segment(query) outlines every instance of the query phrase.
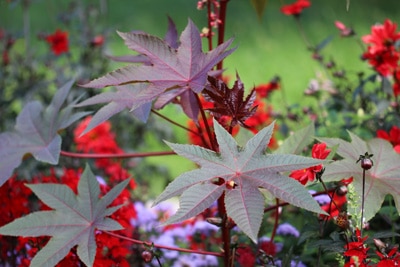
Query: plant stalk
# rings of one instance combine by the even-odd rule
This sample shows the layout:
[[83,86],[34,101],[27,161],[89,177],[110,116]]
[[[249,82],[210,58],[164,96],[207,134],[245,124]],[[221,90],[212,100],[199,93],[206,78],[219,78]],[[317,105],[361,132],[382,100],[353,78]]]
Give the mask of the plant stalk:
[[113,154],[100,154],[80,153],[64,151],[61,151],[60,154],[61,155],[66,157],[79,158],[102,159],[100,158],[126,158],[145,157],[160,156],[171,155],[175,155],[176,153],[172,151],[151,152],[137,153],[123,153],[117,154],[119,153]]
[[150,246],[156,247],[162,249],[166,249],[171,250],[188,253],[192,253],[206,255],[210,255],[220,257],[224,255],[221,253],[199,250],[183,249],[184,248],[166,246],[162,245],[158,245],[150,242],[147,242],[131,238],[118,234],[113,233],[108,231],[102,231],[105,233],[111,236],[126,240],[136,244]]
[[365,168],[363,168],[363,173],[362,190],[362,195],[361,212],[361,219],[360,230],[361,238],[363,235],[364,218],[364,205],[365,185]]

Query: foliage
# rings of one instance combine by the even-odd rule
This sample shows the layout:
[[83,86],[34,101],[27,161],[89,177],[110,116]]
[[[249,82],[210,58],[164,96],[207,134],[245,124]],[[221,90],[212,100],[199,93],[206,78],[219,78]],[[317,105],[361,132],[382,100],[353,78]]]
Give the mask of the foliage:
[[49,241],[32,260],[31,264],[34,266],[54,266],[69,253],[70,249],[77,245],[77,254],[82,261],[88,266],[92,266],[96,252],[95,229],[106,231],[119,230],[123,227],[117,222],[107,217],[122,206],[116,206],[107,208],[116,197],[120,194],[122,190],[128,183],[130,179],[127,179],[115,187],[99,200],[100,188],[95,176],[87,166],[85,170],[82,174],[78,186],[78,195],[74,195],[73,191],[66,185],[50,184],[46,184],[26,185],[46,204],[55,210],[51,211],[43,211],[32,213],[0,228],[0,233],[4,234],[22,236],[36,236],[51,235],[53,236]]
[[[83,46],[72,42],[75,33],[60,29],[50,34],[39,34],[39,39],[49,47],[47,65],[31,59],[30,45],[26,47],[27,60],[20,61],[10,52],[14,44],[13,38],[8,35],[3,51],[1,84],[5,89],[0,108],[6,115],[2,121],[0,139],[0,194],[5,203],[0,206],[3,215],[0,228],[1,264],[5,266],[128,266],[132,264],[143,266],[338,266],[395,266],[400,263],[399,236],[395,231],[399,222],[399,140],[400,36],[396,23],[389,19],[371,28],[371,33],[362,37],[362,60],[372,68],[367,72],[350,72],[323,52],[334,37],[329,36],[314,44],[307,37],[301,25],[304,9],[313,8],[309,0],[299,0],[281,7],[282,14],[294,17],[312,59],[319,63],[323,72],[310,82],[305,94],[310,97],[311,106],[285,105],[278,111],[272,106],[270,96],[276,90],[284,90],[280,77],[276,76],[270,82],[256,86],[247,93],[238,73],[233,86],[228,86],[229,78],[224,76],[223,61],[237,49],[230,47],[234,39],[224,40],[228,0],[200,0],[196,7],[207,11],[207,26],[200,31],[191,18],[180,36],[172,19],[168,17],[168,29],[164,39],[140,31],[118,32],[127,47],[138,54],[125,56],[110,56],[114,61],[131,63],[105,75],[107,65],[100,58],[105,39],[91,31],[95,25],[88,25]],[[147,186],[169,182],[164,172],[151,184],[153,168],[143,158],[175,154],[196,163],[196,168],[175,177],[156,199],[145,199]],[[186,132],[192,144],[183,144],[165,137],[152,114]],[[335,24],[342,38],[358,38],[354,29],[336,20]],[[154,151],[147,136],[164,141],[172,150]],[[257,14],[261,17],[268,1],[252,1]],[[37,93],[37,100],[19,95],[26,87]],[[171,209],[165,201],[179,196],[179,208]],[[92,117],[89,112],[74,109],[89,106],[95,109],[104,104]],[[183,124],[175,115],[181,111],[188,119]],[[156,111],[169,107],[176,108],[172,113]],[[127,119],[125,111],[143,122]],[[155,206],[151,210],[142,202],[148,200]],[[72,88],[74,78],[83,88]],[[20,3],[26,13],[30,2]],[[26,159],[30,154],[40,165]],[[17,117],[14,130],[8,130],[15,124],[10,117]],[[113,86],[102,91],[90,89]],[[202,37],[209,49],[204,51]],[[58,166],[47,169],[48,163]]]

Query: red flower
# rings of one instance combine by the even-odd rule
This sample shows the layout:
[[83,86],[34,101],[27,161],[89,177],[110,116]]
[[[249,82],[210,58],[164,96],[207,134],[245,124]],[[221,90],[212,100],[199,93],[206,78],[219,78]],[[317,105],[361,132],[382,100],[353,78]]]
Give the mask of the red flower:
[[364,241],[368,238],[366,237],[361,238],[361,233],[359,229],[356,229],[356,233],[355,233],[357,241],[351,242],[346,245],[345,246],[346,251],[344,252],[344,256],[346,256],[350,257],[350,259],[345,265],[345,267],[353,267],[357,266],[362,267],[368,265],[364,262],[367,258],[367,253],[368,249],[365,245],[364,247]]
[[400,39],[400,32],[396,32],[397,25],[388,19],[386,19],[383,25],[374,25],[371,29],[372,33],[368,35],[363,36],[362,39],[364,43],[369,44],[367,52],[364,53],[363,58],[368,60],[370,64],[374,67],[377,72],[384,76],[390,75],[396,69],[400,55],[395,46],[396,41]]
[[58,30],[54,33],[46,37],[46,41],[51,45],[51,48],[53,52],[55,55],[59,55],[65,52],[68,52],[69,49],[68,44],[68,33],[66,32],[60,31],[62,30],[56,29]]
[[399,67],[394,71],[393,76],[394,80],[393,89],[394,96],[396,97],[400,95],[400,67]]
[[377,137],[380,138],[384,139],[388,141],[393,145],[396,152],[399,153],[400,153],[400,128],[396,126],[393,126],[388,133],[383,130],[378,130],[377,133]]
[[[309,168],[293,171],[289,176],[297,180],[302,184],[304,185],[309,181],[314,181],[317,173],[321,172],[322,168],[323,168],[322,165],[317,165],[319,166],[314,166]],[[327,149],[326,148],[326,144],[324,143],[320,143],[318,144],[314,144],[313,148],[312,149],[312,157],[318,159],[325,159],[329,154],[331,150]]]
[[397,251],[399,247],[395,246],[387,253],[384,252],[382,253],[378,251],[376,251],[376,253],[380,258],[380,260],[378,264],[377,263],[377,267],[390,267],[399,266],[400,264],[400,253]]
[[296,2],[288,5],[284,5],[281,9],[281,12],[286,15],[290,15],[299,16],[304,8],[307,8],[311,6],[311,3],[308,1],[310,0],[297,0]]
[[255,89],[258,97],[263,98],[264,98],[268,97],[271,92],[277,89],[279,89],[280,85],[279,84],[279,77],[276,77],[269,82],[270,83],[258,85]]
[[274,257],[276,255],[277,251],[276,245],[273,242],[269,241],[263,241],[259,243],[259,249],[263,250],[267,255]]
[[363,43],[370,44],[374,45],[370,47],[369,52],[374,54],[386,49],[389,47],[394,48],[392,47],[396,41],[400,39],[400,32],[396,32],[397,24],[392,22],[387,18],[382,26],[382,24],[372,26],[371,29],[372,33],[370,35],[366,35],[362,37]]
[[242,267],[254,267],[256,262],[256,259],[254,254],[252,250],[249,246],[244,246],[246,247],[239,247],[237,250],[237,254],[238,256],[237,261],[240,265]]

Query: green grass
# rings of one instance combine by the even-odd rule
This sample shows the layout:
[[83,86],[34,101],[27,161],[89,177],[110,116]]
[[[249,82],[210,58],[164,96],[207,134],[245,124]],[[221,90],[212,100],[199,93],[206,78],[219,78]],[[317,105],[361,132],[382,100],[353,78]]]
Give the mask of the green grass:
[[[228,74],[233,77],[237,71],[247,87],[266,82],[274,75],[281,76],[289,102],[301,100],[303,90],[318,69],[318,65],[311,60],[299,33],[294,19],[279,13],[281,1],[269,1],[262,20],[259,21],[249,1],[245,0],[230,0],[228,8],[228,19],[226,25],[226,38],[235,37],[235,44],[239,48],[224,62]],[[396,19],[400,17],[400,11],[397,0],[388,0],[382,1],[376,0],[350,1],[350,9],[346,12],[346,1],[313,1],[312,7],[305,10],[302,19],[306,33],[313,44],[317,44],[329,35],[334,35],[333,41],[322,52],[328,57],[332,56],[341,65],[351,70],[357,71],[361,68],[366,68],[366,64],[359,60],[361,50],[354,40],[340,39],[333,23],[336,19],[354,27],[357,33],[361,36],[369,33],[371,25],[377,22],[382,22],[386,18]],[[121,0],[117,1],[103,1],[108,3],[105,15],[101,16],[98,23],[99,31],[107,29],[110,43],[110,52],[114,54],[124,54],[129,53],[115,31],[143,30],[156,35],[163,36],[166,30],[166,15],[171,16],[175,21],[180,32],[184,27],[189,17],[201,28],[206,24],[206,16],[204,11],[196,11],[196,0]],[[29,10],[31,33],[31,39],[36,39],[33,33],[39,31],[50,32],[61,26],[56,17],[63,11],[67,10],[69,1],[65,0],[42,0],[33,2]],[[22,37],[23,18],[20,5],[11,8],[2,1],[0,5],[0,24],[4,29],[17,30]],[[91,5],[98,6],[101,1],[82,1]]]

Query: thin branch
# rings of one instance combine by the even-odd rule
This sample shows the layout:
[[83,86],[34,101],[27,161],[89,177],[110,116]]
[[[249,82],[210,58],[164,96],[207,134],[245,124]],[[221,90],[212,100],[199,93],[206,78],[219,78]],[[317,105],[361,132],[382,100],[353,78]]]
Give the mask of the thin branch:
[[185,130],[194,134],[198,135],[198,133],[197,132],[190,129],[179,123],[174,121],[158,112],[153,109],[152,108],[151,112],[165,120],[172,124],[181,128]]
[[122,235],[117,234],[107,231],[103,231],[103,232],[108,234],[108,235],[123,239],[131,242],[137,244],[143,245],[156,247],[160,249],[165,249],[182,252],[188,253],[192,253],[206,255],[210,255],[219,257],[223,257],[223,253],[214,252],[197,250],[185,249],[177,247],[173,247],[155,244],[153,243],[139,240],[130,238]]
[[148,157],[161,156],[172,155],[176,155],[176,153],[172,151],[151,152],[137,153],[124,153],[106,154],[102,154],[94,153],[96,154],[84,153],[80,153],[64,151],[60,151],[60,155],[67,157],[78,158],[90,158],[94,159],[107,158],[123,158]]

